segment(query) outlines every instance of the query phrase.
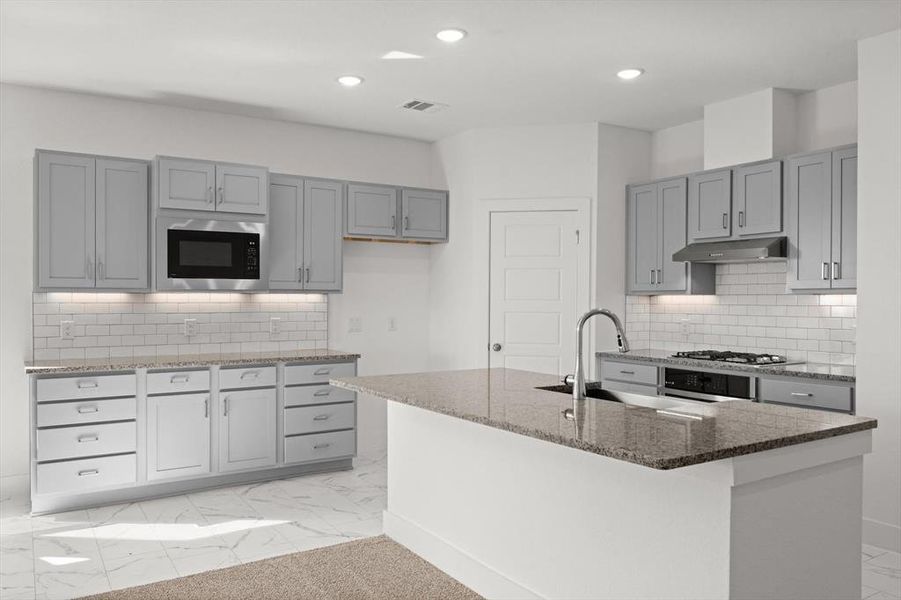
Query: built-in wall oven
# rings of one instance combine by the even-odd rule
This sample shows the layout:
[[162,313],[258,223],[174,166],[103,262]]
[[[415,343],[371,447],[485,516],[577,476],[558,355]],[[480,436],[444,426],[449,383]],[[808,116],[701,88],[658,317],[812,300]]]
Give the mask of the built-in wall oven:
[[756,396],[755,385],[756,381],[755,377],[742,374],[717,373],[704,371],[664,367],[664,379],[663,394],[672,397],[703,402],[715,402],[729,400],[753,400]]
[[167,290],[258,290],[267,288],[268,270],[267,225],[263,222],[245,222],[169,217],[159,217],[157,221],[156,244],[156,289]]

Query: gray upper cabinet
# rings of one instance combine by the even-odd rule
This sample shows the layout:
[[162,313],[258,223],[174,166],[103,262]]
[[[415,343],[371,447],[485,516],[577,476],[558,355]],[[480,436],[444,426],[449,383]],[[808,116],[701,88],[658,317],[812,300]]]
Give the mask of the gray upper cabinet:
[[789,288],[793,290],[851,289],[855,286],[856,272],[856,192],[857,146],[833,151],[828,151],[789,158],[786,164],[787,176],[789,247]]
[[729,238],[732,234],[731,227],[732,220],[731,195],[731,185],[732,177],[731,168],[691,175],[688,180],[688,237],[690,241],[694,241]]
[[159,202],[160,208],[182,209],[208,211],[215,211],[215,191],[216,179],[215,164],[205,162],[160,157],[157,163],[158,170]]
[[346,233],[350,236],[358,235],[368,237],[396,238],[398,233],[398,189],[393,187],[356,184],[347,184],[347,200]]
[[292,176],[272,175],[270,183],[270,289],[320,291],[341,291],[343,282],[342,224],[344,199],[342,183],[328,180],[304,179]]
[[733,206],[732,216],[734,237],[754,236],[764,234],[777,234],[782,232],[782,161],[777,160],[768,162],[737,167],[732,171],[733,184],[732,188]]
[[446,192],[439,191],[404,189],[401,195],[402,200],[401,212],[402,216],[401,233],[402,237],[409,239],[440,240],[447,240],[447,230],[448,196]]
[[98,158],[96,162],[96,288],[141,289],[148,287],[148,168],[147,163]]
[[37,282],[40,289],[66,289],[89,288],[112,289],[146,289],[148,285],[148,164],[144,162],[39,151],[37,155],[38,204],[37,209]]
[[167,157],[157,157],[157,177],[159,208],[251,214],[266,214],[268,205],[268,170],[263,167],[249,166]]
[[672,261],[672,255],[686,245],[687,216],[686,193],[686,178],[678,178],[657,184],[658,219],[659,225],[659,250],[658,267],[656,280],[657,290],[663,292],[684,292],[687,288],[687,277],[688,263]]
[[95,281],[95,160],[91,157],[39,152],[37,156],[38,168],[38,218],[37,222],[38,284],[40,288],[94,288]]
[[656,289],[656,272],[659,257],[658,244],[658,213],[657,184],[647,184],[628,188],[628,242],[627,265],[627,289],[631,292],[652,291]]

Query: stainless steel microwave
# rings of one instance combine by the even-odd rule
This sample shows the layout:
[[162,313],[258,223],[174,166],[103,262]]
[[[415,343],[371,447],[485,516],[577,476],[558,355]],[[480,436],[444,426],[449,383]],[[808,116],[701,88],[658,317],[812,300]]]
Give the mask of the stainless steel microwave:
[[157,219],[156,252],[156,290],[262,290],[268,288],[268,253],[266,223],[258,222],[217,221],[203,219],[162,217]]

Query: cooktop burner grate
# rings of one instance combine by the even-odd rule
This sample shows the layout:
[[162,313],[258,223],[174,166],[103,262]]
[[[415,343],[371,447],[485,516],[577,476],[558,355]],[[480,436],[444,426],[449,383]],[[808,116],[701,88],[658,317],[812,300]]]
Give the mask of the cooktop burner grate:
[[788,363],[788,359],[784,356],[775,354],[761,354],[742,352],[710,350],[697,350],[695,351],[687,351],[677,352],[672,356],[675,358],[687,358],[691,359],[738,363],[755,365],[782,364]]

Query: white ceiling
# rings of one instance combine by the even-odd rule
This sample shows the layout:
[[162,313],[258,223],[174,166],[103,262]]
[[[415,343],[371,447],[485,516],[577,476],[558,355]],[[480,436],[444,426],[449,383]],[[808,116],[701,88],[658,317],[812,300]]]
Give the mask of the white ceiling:
[[[217,1],[93,2],[74,0],[55,2],[4,0],[0,3],[0,81],[72,90],[433,140],[471,128],[523,124],[597,121],[651,130],[701,118],[703,104],[770,87],[810,90],[856,79],[856,40],[901,27],[901,1],[871,0],[514,2],[506,1],[380,1],[234,2]],[[396,108],[411,98],[444,102],[451,107],[436,114],[421,114]],[[455,46],[436,41],[434,32],[445,27],[463,27],[470,35]],[[646,76],[631,82],[618,81],[614,72],[629,65],[646,68]],[[339,86],[334,79],[345,72],[361,75],[366,83],[350,90]],[[384,61],[379,56],[393,49],[423,55],[423,60]]]

